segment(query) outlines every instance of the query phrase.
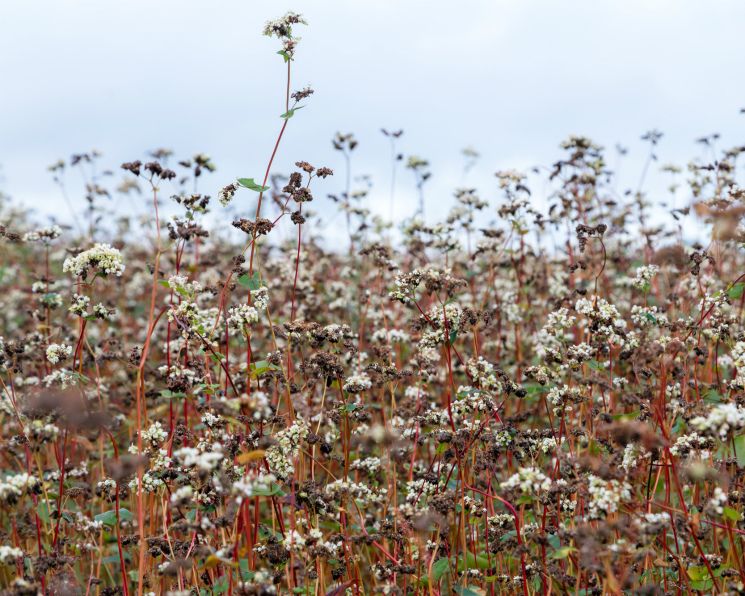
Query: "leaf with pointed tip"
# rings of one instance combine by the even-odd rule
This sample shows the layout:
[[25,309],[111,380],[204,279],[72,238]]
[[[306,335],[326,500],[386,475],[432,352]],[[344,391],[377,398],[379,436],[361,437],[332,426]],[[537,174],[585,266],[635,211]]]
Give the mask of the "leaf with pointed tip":
[[240,185],[251,190],[258,192],[264,192],[269,190],[270,186],[261,186],[255,182],[253,178],[240,178],[236,180]]
[[306,106],[298,106],[281,115],[280,117],[286,120],[290,118],[294,115],[295,111],[301,109]]

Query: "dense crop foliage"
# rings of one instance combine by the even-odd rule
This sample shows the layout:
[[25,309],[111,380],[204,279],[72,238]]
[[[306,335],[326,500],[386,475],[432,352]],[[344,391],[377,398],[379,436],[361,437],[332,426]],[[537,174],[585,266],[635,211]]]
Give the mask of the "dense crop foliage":
[[[364,210],[365,192],[355,192],[345,174],[299,161],[289,178],[273,174],[275,151],[287,126],[298,125],[310,88],[290,94],[290,73],[297,47],[292,28],[304,23],[299,14],[268,23],[266,33],[280,38],[288,78],[285,109],[263,178],[238,178],[211,197],[193,192],[221,176],[206,154],[178,162],[164,149],[108,178],[92,174],[98,155],[81,154],[52,168],[61,186],[65,169],[82,169],[91,207],[108,196],[126,196],[150,211],[139,220],[100,221],[93,207],[77,227],[39,226],[7,201],[2,202],[0,390],[0,585],[3,594],[342,595],[648,594],[741,593],[743,586],[745,439],[745,271],[742,191],[735,184],[739,148],[689,166],[686,186],[671,189],[696,208],[667,209],[641,189],[619,196],[601,148],[586,138],[572,137],[542,184],[551,191],[545,213],[533,204],[526,175],[501,170],[487,199],[475,189],[459,189],[447,220],[431,224],[424,216],[430,164],[416,156],[407,160],[420,194],[419,214],[395,227]],[[312,204],[316,212],[342,209],[347,230],[317,238],[309,231],[313,193],[333,194]],[[210,214],[237,212],[233,234],[206,229]],[[701,245],[684,244],[682,230],[696,220],[706,232]],[[348,162],[357,144],[352,135],[338,135],[332,142]],[[168,220],[157,213],[174,200],[180,213]],[[659,133],[647,134],[652,165]],[[397,132],[389,135],[395,173]]]

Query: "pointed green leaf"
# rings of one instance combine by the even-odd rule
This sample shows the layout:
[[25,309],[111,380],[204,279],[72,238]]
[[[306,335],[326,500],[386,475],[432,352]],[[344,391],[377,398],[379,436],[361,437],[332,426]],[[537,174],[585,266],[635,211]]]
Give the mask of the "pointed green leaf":
[[255,182],[253,178],[240,178],[236,180],[240,185],[251,190],[258,192],[264,192],[269,190],[270,186],[261,186]]

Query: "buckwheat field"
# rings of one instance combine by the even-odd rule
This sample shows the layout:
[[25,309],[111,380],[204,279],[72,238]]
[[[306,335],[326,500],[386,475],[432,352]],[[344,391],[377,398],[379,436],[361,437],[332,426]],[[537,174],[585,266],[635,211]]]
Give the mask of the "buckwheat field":
[[[579,135],[561,143],[552,169],[540,173],[549,204],[536,204],[525,172],[497,171],[491,190],[453,189],[452,210],[442,222],[424,215],[431,168],[423,158],[396,155],[400,131],[383,131],[392,144],[392,168],[418,188],[418,215],[395,223],[371,215],[347,174],[358,140],[340,133],[331,141],[348,166],[334,171],[301,154],[294,165],[273,161],[287,127],[300,126],[314,90],[294,87],[292,67],[302,57],[302,15],[290,13],[266,24],[267,56],[288,73],[279,138],[267,139],[262,172],[222,172],[205,153],[185,157],[160,149],[147,161],[134,158],[108,177],[94,175],[98,154],[78,154],[49,168],[65,194],[64,172],[83,171],[89,208],[71,226],[41,225],[5,197],[0,205],[0,428],[0,587],[2,595],[100,596],[350,596],[641,595],[742,594],[745,589],[743,499],[745,464],[744,191],[737,186],[738,157],[745,147],[710,152],[681,169],[655,161],[660,132],[647,133],[649,172],[672,181],[671,191],[687,198],[674,209],[644,189],[618,193],[602,147]],[[95,203],[127,195],[146,215],[105,227],[95,218]],[[315,214],[340,211],[342,224],[330,243],[310,228]],[[698,242],[684,241],[684,229],[702,229]],[[208,224],[237,213],[216,230]],[[178,215],[163,217],[166,202]]]

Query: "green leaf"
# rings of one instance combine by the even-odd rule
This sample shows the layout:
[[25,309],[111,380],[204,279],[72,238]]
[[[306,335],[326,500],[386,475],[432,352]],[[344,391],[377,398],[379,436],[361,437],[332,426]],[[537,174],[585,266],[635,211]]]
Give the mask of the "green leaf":
[[443,453],[449,449],[449,444],[445,443],[439,444],[436,450],[436,454],[440,454]]
[[174,393],[169,390],[162,390],[161,392],[160,390],[160,395],[165,399],[177,399],[183,397],[187,397],[186,393],[180,392]]
[[[475,556],[472,552],[468,551],[466,557],[469,569],[477,568],[482,569],[489,568],[489,562],[487,557],[480,555]],[[465,570],[465,566],[462,558],[460,558],[457,567],[458,571]]]
[[618,414],[611,416],[615,420],[619,420],[632,419],[637,417],[640,413],[640,411],[636,411],[626,414]]
[[727,292],[729,299],[736,299],[742,296],[743,292],[745,288],[745,282],[740,282],[731,287]]
[[281,50],[276,53],[278,54],[284,57],[284,61],[286,63],[291,60],[295,60],[286,52],[287,51]]
[[272,483],[270,485],[270,489],[252,489],[252,496],[284,496],[285,494],[281,489],[279,485]]
[[260,375],[270,370],[282,370],[278,365],[270,364],[266,361],[257,361],[259,362],[252,363],[251,378],[255,378]]
[[[114,527],[117,522],[117,516],[115,510],[111,510],[100,514],[94,517],[95,521],[99,521],[106,525]],[[119,520],[132,520],[132,515],[127,509],[121,508],[119,510]]]
[[433,583],[439,582],[442,576],[448,567],[448,558],[442,558],[434,562],[432,566],[432,577]]
[[739,466],[745,466],[745,435],[741,436],[738,436],[733,439],[735,449],[735,453]]
[[238,283],[243,286],[249,288],[249,290],[254,291],[258,289],[263,285],[264,285],[260,278],[258,273],[254,273],[253,276],[246,274],[243,275],[238,278]]
[[600,362],[594,361],[587,361],[586,363],[591,369],[603,371],[604,369],[604,364]]
[[170,284],[168,280],[162,279],[158,280],[156,282],[166,287],[170,288]]
[[549,555],[549,558],[556,559],[562,559],[567,558],[572,551],[576,551],[577,549],[569,546],[565,546],[558,549]]
[[50,521],[50,509],[45,500],[40,500],[37,506],[37,513],[39,517],[42,521],[46,523]]
[[286,120],[294,116],[295,111],[301,109],[306,106],[298,106],[281,115],[280,117]]
[[253,178],[240,178],[236,180],[240,185],[251,190],[258,192],[264,192],[269,190],[270,186],[261,186],[255,182]]
[[723,515],[728,518],[735,521],[742,521],[743,517],[739,512],[733,509],[728,507],[723,507]]
[[702,567],[690,566],[687,571],[689,578],[693,580],[700,580],[705,577],[709,578],[708,570]]
[[453,591],[460,596],[484,596],[484,590],[481,589],[475,586],[470,586],[466,587],[460,586],[453,586]]

